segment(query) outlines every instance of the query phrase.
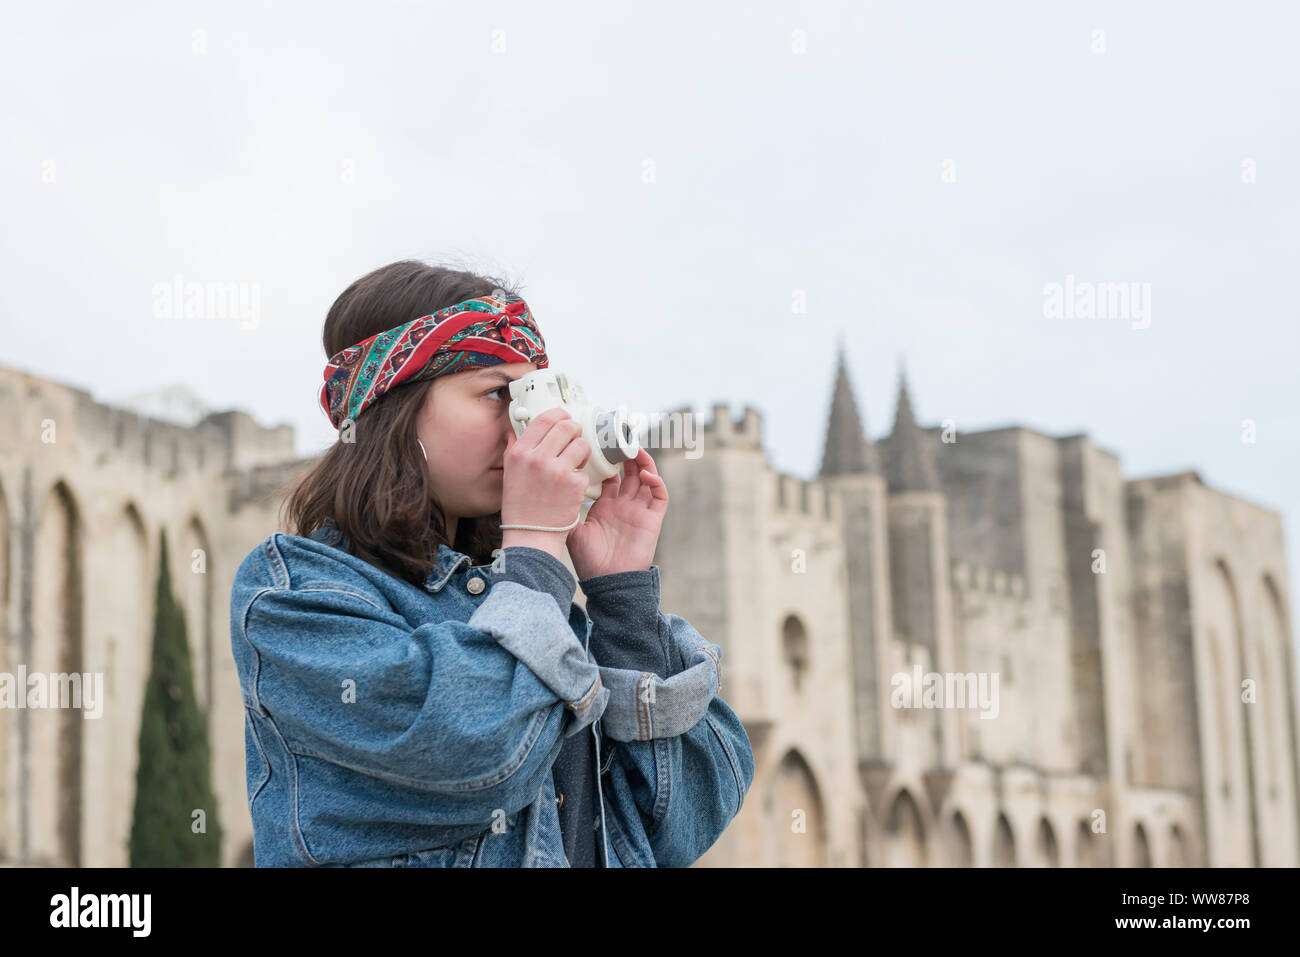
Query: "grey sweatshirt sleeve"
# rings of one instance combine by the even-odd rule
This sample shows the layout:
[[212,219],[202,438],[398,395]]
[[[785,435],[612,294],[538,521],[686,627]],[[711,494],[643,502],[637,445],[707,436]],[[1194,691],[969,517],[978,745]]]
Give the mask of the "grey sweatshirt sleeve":
[[573,575],[563,563],[550,553],[540,549],[522,546],[511,546],[503,550],[500,557],[502,571],[492,571],[492,580],[497,581],[513,581],[532,589],[550,594],[563,614],[568,616],[576,591],[576,582]]
[[579,583],[586,598],[586,610],[593,623],[591,642],[591,653],[602,666],[636,671],[650,671],[665,679],[682,670],[681,663],[672,661],[668,623],[659,608],[661,597],[659,566],[653,565],[647,570],[627,571],[583,579]]

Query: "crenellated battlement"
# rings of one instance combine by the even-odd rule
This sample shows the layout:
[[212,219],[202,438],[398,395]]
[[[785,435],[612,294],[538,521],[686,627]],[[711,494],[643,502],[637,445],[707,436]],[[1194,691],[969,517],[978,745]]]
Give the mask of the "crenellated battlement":
[[842,505],[839,497],[825,483],[818,480],[805,480],[788,474],[772,473],[773,491],[770,501],[774,514],[794,517],[799,516],[838,523],[842,516]]
[[731,447],[757,449],[762,449],[762,413],[754,406],[745,403],[741,416],[737,418],[732,416],[729,404],[715,401],[711,409],[711,416],[704,424],[703,432],[707,439],[707,446],[716,448]]
[[762,451],[762,414],[756,407],[746,404],[739,418],[733,417],[727,403],[715,403],[708,418],[696,414],[688,404],[666,412],[648,415],[633,416],[641,442],[650,450],[689,450],[689,457],[694,458],[705,449],[736,448]]

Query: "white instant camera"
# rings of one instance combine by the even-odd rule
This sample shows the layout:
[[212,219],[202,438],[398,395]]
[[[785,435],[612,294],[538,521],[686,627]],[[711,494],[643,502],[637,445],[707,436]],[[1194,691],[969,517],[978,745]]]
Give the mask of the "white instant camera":
[[589,510],[601,494],[601,483],[616,475],[622,475],[622,463],[635,458],[641,448],[630,423],[627,406],[622,404],[613,410],[599,410],[587,403],[582,388],[564,374],[548,368],[533,371],[509,383],[511,400],[509,418],[518,439],[534,417],[553,407],[561,406],[582,426],[584,438],[592,450],[584,469],[589,482],[580,511],[580,524],[585,522]]

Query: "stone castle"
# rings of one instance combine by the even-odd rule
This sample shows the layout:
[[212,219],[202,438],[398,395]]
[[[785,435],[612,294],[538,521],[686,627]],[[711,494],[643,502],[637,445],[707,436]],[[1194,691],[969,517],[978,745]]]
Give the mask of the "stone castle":
[[[665,610],[683,616],[724,650],[722,695],[746,724],[756,756],[756,778],[737,819],[697,866],[1295,866],[1300,863],[1296,699],[1282,522],[1277,513],[1207,487],[1195,472],[1126,481],[1115,456],[1081,435],[1053,437],[1022,426],[971,432],[918,425],[902,380],[892,432],[868,442],[840,354],[818,478],[808,482],[773,471],[764,453],[760,412],[748,405],[739,421],[720,403],[697,435],[661,433],[650,447],[672,497],[658,549]],[[238,561],[278,526],[284,495],[313,458],[295,458],[290,427],[263,428],[243,412],[195,413],[176,423],[94,400],[85,391],[0,367],[0,401],[16,412],[0,443],[0,673],[103,673],[102,717],[90,719],[74,708],[0,710],[0,864],[126,866],[141,708],[149,658],[160,529],[167,529],[174,587],[186,613],[199,703],[207,719],[225,865],[252,864],[241,695],[229,646],[229,593]]]

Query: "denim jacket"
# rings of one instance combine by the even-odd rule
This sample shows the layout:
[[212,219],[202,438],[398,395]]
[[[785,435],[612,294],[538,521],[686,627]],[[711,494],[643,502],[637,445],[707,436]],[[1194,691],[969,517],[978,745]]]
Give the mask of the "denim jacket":
[[605,867],[689,866],[711,847],[739,810],[755,774],[751,745],[740,719],[719,695],[721,650],[681,618],[661,611],[658,567],[583,580],[587,612],[573,601],[575,579],[562,562],[543,550],[511,546],[491,565],[473,566],[469,556],[439,544],[436,568],[419,588],[343,551],[337,530],[330,524],[306,537],[274,533],[249,553],[237,569],[231,596],[231,640],[244,702],[247,788],[257,866],[567,867],[552,768],[568,736],[592,734],[601,863]]

